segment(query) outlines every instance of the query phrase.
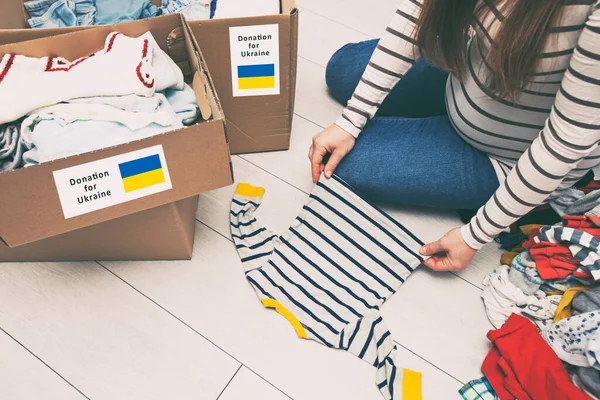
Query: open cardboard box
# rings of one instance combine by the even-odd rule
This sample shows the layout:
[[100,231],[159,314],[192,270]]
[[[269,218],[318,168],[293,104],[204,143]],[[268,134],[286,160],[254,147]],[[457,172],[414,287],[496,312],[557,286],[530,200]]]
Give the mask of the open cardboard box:
[[[128,36],[137,37],[150,30],[159,45],[181,68],[196,94],[204,120],[194,125],[134,142],[11,171],[0,174],[0,261],[159,259],[185,259],[191,257],[198,194],[231,184],[233,179],[228,145],[225,132],[224,116],[200,50],[184,18],[179,15],[171,15],[156,18],[82,30],[61,35],[0,46],[0,59],[6,54],[14,53],[33,57],[60,56],[70,60],[85,56],[102,49],[109,32],[118,31]],[[118,175],[118,163],[138,159],[149,154],[159,154],[167,181],[150,191],[142,190],[134,197],[121,194],[108,201],[104,198],[86,205],[75,200],[84,194],[81,184],[74,185],[76,190],[64,190],[65,182],[96,172],[113,171],[109,176]],[[99,191],[125,192],[107,177],[93,181]]]
[[[280,0],[280,14],[264,16],[196,21],[188,21],[192,31],[201,48],[214,82],[214,87],[219,96],[226,117],[229,142],[232,154],[289,149],[295,96],[297,61],[298,26],[298,11],[294,0]],[[249,58],[249,64],[273,64],[275,68],[275,80],[276,90],[236,91],[236,69],[243,60],[235,55],[240,53],[235,47],[230,48],[230,44],[235,42],[240,32],[248,32],[245,37],[271,34],[271,39],[267,41],[261,40],[255,41],[252,45],[258,45],[257,49],[268,48],[270,54]],[[0,15],[0,44],[14,43],[87,28],[83,27],[49,29],[30,29],[27,20],[28,16],[23,6],[24,0],[3,0]],[[160,7],[161,0],[151,0]]]

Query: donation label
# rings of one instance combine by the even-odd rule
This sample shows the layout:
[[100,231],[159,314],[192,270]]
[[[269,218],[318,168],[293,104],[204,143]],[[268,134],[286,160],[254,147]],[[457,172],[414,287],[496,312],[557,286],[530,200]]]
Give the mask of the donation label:
[[171,189],[172,186],[162,145],[155,146],[59,170],[53,172],[55,182],[65,219],[70,218],[143,197]]
[[280,95],[279,50],[279,27],[276,23],[269,25],[262,25],[235,27],[230,27],[230,44],[232,75],[233,97],[272,95]]

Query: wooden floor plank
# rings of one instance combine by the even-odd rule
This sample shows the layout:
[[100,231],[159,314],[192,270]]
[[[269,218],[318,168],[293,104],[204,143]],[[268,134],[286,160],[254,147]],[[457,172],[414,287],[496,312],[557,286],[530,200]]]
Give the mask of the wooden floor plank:
[[174,398],[181,399],[215,399],[240,365],[235,360],[165,312],[94,261],[81,263],[3,263],[0,267],[0,326],[16,338],[28,349],[51,366],[89,398],[94,400],[113,399],[141,400]]
[[73,400],[86,400],[85,396],[72,386],[48,366],[42,362],[0,328],[0,356],[2,360],[0,364],[0,399],[50,399]]
[[299,34],[298,55],[324,67],[335,52],[344,45],[348,43],[362,41],[370,38],[369,36],[325,18],[314,13],[309,10],[303,9],[301,13],[299,27]]
[[384,305],[383,314],[396,340],[400,343],[463,382],[481,377],[480,367],[489,349],[489,345],[486,335],[492,327],[487,319],[484,307],[480,297],[482,291],[449,273],[435,273],[422,266],[402,285],[397,293]]
[[325,68],[308,60],[303,58],[298,58],[297,89],[296,94],[295,113],[299,116],[309,120],[323,128],[330,126],[341,114],[343,107],[331,97],[327,93],[327,87],[325,81]]
[[380,36],[391,19],[400,1],[398,0],[379,0],[368,2],[368,3],[361,0],[298,0],[297,2],[300,7],[359,32],[374,38]]
[[247,368],[242,366],[236,375],[218,399],[219,400],[288,400],[291,398],[251,371]]

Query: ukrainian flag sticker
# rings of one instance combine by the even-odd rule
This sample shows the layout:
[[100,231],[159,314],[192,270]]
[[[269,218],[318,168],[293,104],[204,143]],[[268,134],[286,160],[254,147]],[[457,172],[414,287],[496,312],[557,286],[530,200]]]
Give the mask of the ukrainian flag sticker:
[[158,145],[74,166],[65,169],[53,171],[56,186],[65,218],[70,218],[168,190],[172,187],[166,160],[162,145]]
[[240,90],[257,89],[273,89],[275,86],[275,68],[274,64],[260,64],[256,65],[246,65],[238,66],[238,87]]
[[119,169],[125,192],[130,192],[166,182],[159,154],[151,155],[125,162],[119,164]]
[[276,23],[268,25],[262,25],[235,27],[230,27],[230,46],[232,69],[232,89],[234,97],[249,96],[276,95],[280,94],[279,63],[279,27]]

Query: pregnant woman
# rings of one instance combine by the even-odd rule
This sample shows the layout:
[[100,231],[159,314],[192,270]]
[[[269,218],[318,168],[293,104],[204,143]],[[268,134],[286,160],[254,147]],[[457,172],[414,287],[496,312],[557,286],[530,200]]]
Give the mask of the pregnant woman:
[[442,238],[421,248],[422,254],[434,256],[425,263],[434,270],[459,270],[465,268],[477,251],[507,227],[531,210],[575,183],[600,161],[600,0],[511,0],[403,0],[381,39],[346,45],[333,56],[327,68],[327,84],[332,95],[346,106],[336,123],[314,136],[309,153],[314,181],[323,172],[327,178],[334,172],[371,199],[401,204],[460,209],[479,209],[469,224],[449,232]]

